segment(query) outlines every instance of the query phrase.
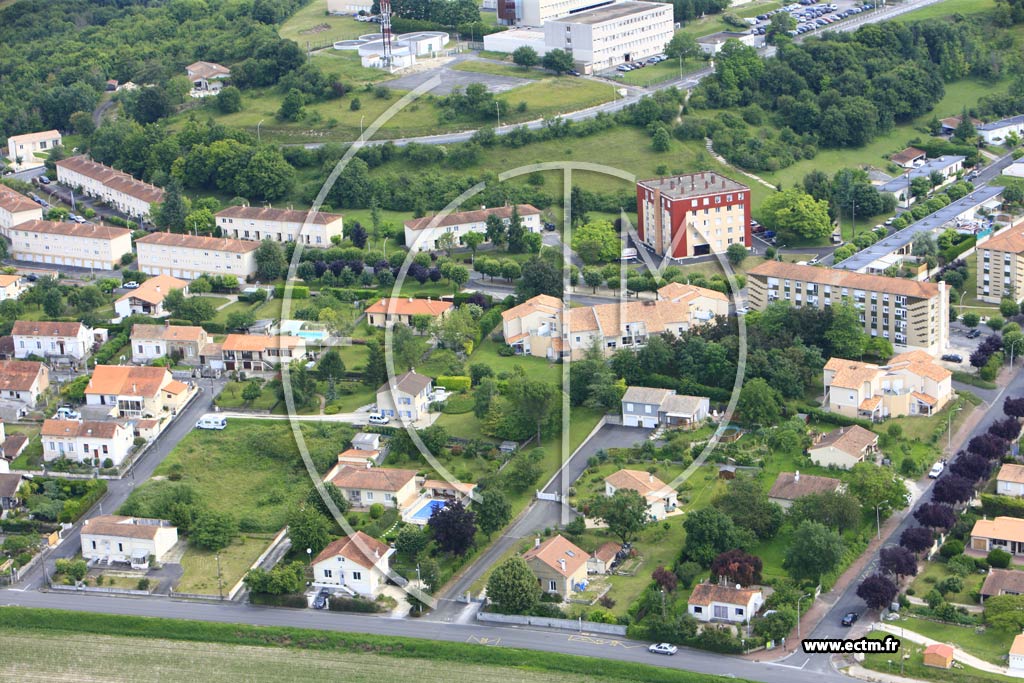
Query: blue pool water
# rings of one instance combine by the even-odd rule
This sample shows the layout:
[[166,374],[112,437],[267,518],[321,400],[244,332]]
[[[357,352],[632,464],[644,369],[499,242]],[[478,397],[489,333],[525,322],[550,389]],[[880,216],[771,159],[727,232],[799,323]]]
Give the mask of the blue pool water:
[[326,331],[320,330],[302,330],[294,332],[294,334],[308,340],[318,341],[324,339],[327,335]]
[[443,508],[446,503],[442,500],[432,500],[418,510],[410,517],[410,521],[415,521],[423,523],[427,522],[435,509]]

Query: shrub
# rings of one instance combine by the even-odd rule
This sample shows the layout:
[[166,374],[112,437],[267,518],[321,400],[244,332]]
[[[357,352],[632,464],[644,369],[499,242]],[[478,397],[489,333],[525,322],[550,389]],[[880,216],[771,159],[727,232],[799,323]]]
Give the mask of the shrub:
[[968,576],[976,571],[976,565],[973,558],[963,555],[957,555],[949,560],[947,564],[948,570],[954,575],[962,578]]
[[380,503],[376,503],[371,505],[369,509],[369,514],[371,518],[375,520],[380,519],[384,512],[384,505]]
[[149,590],[150,584],[150,579],[145,577],[139,579],[136,588],[141,591],[145,591]]
[[1005,569],[1009,567],[1012,557],[1008,552],[999,548],[995,548],[989,552],[986,559],[989,565],[996,568]]
[[947,560],[955,556],[960,555],[964,552],[964,543],[958,540],[954,539],[945,542],[940,549],[940,555]]
[[443,387],[449,391],[456,392],[467,391],[471,385],[471,379],[467,376],[460,376],[440,375],[435,381],[435,385]]
[[263,593],[250,593],[249,598],[251,604],[273,606],[300,608],[306,608],[308,604],[306,597],[300,594],[283,594],[279,595]]
[[[309,296],[309,286],[293,285],[291,289],[291,299],[307,299]],[[284,298],[286,286],[283,282],[274,286],[274,294],[276,298]]]
[[378,603],[363,599],[355,598],[347,598],[340,596],[331,596],[328,600],[328,610],[333,611],[367,613],[374,613],[383,611],[382,606]]
[[936,586],[937,590],[944,595],[948,593],[958,593],[963,590],[963,580],[957,576],[950,576],[945,579]]

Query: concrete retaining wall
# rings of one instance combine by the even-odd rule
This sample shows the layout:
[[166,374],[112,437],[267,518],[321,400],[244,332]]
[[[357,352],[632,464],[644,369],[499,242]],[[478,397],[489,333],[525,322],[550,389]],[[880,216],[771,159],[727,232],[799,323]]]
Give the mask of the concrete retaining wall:
[[147,596],[151,595],[151,591],[145,590],[125,589],[106,587],[88,587],[84,586],[80,587],[68,585],[56,584],[52,584],[49,588],[49,590],[69,592],[74,592],[97,593],[119,595],[130,595]]
[[479,611],[476,618],[481,621],[508,624],[536,626],[548,628],[599,633],[610,635],[625,636],[627,627],[619,624],[609,624],[577,620],[515,615],[506,615]]

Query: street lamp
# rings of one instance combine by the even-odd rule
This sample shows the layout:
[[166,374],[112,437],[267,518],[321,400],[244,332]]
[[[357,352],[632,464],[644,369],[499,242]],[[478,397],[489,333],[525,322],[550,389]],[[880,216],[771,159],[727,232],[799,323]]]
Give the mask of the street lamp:
[[365,117],[365,115],[361,115],[360,122],[360,140],[363,136],[363,132],[364,130],[363,125]]
[[812,596],[809,594],[805,594],[798,599],[797,606],[797,627],[798,643],[801,639],[800,613],[800,604],[803,598],[807,598]]
[[501,128],[500,127],[500,102],[496,101],[495,103],[497,119],[497,126],[496,130]]
[[1024,341],[1024,339],[1016,339],[1011,342],[1010,347],[1010,367],[1012,370],[1015,348],[1016,344]]
[[962,406],[951,411],[948,422],[948,430],[947,447],[947,451],[951,450],[951,427],[954,414],[964,409]]
[[262,119],[258,122],[257,127],[257,132],[258,144],[261,144],[260,128],[264,120],[265,119]]
[[962,309],[963,307],[963,299],[967,293],[967,292],[966,288],[963,293],[961,295],[958,307],[960,316],[962,317],[963,313]]
[[218,588],[219,598],[223,601],[223,590],[220,557],[218,552],[215,557],[216,557],[217,566]]

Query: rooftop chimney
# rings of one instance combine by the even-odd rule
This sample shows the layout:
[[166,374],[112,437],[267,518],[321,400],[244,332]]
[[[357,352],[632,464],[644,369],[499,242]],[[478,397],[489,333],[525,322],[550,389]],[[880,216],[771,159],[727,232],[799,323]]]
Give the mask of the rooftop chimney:
[[558,563],[559,561],[560,568],[562,572],[566,572],[566,566],[565,559],[563,558],[559,558]]
[[798,470],[795,473],[794,478],[794,482],[799,482],[800,476],[800,474]]
[[654,477],[653,473],[649,473],[649,483],[653,483],[654,479]]
[[536,548],[540,546],[541,544],[541,539],[538,537],[535,538],[535,543],[534,547]]
[[370,469],[372,468],[372,464],[371,461],[367,460],[365,463],[365,465],[366,469]]

